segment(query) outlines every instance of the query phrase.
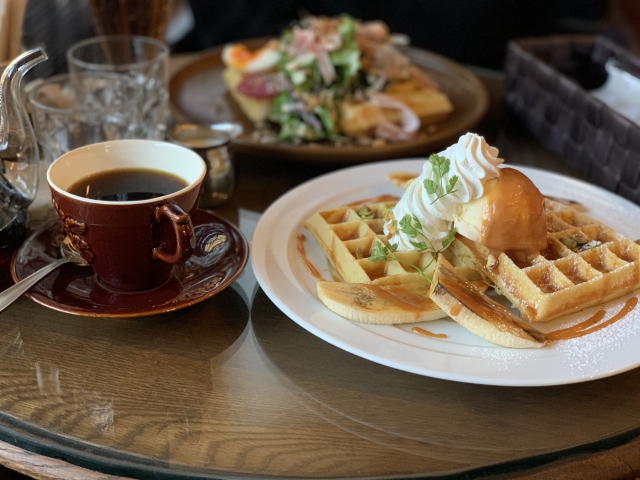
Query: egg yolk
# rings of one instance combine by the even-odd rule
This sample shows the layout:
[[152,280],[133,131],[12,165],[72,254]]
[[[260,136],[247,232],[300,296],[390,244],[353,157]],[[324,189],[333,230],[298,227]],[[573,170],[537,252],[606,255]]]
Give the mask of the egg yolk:
[[264,71],[268,70],[276,66],[280,58],[280,54],[274,46],[270,44],[255,50],[250,50],[246,45],[240,44],[232,44],[227,46],[223,49],[222,58],[225,64],[231,67],[241,71],[250,73]]

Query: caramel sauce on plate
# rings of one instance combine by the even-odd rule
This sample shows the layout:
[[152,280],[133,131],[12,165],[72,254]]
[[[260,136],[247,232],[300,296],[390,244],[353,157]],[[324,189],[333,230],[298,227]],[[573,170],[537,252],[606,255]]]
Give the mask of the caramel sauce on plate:
[[306,238],[304,234],[299,234],[297,237],[297,250],[301,257],[306,267],[313,277],[320,281],[324,281],[324,279],[320,273],[315,267],[308,259],[306,255],[306,250],[304,244]]
[[408,181],[409,182],[420,175],[415,173],[409,172],[393,172],[387,175],[387,180],[393,184],[401,188],[405,188]]
[[578,338],[600,330],[620,320],[630,313],[636,306],[638,302],[638,298],[634,296],[628,299],[619,312],[606,321],[599,323],[605,316],[605,310],[600,310],[589,318],[573,326],[551,332],[547,336],[550,341],[564,340]]
[[399,201],[399,197],[394,195],[386,194],[377,196],[352,202],[345,206],[352,207],[368,204],[387,202],[395,202]]
[[448,335],[440,333],[434,333],[428,330],[418,327],[412,327],[412,332],[422,335],[435,338],[448,338]]

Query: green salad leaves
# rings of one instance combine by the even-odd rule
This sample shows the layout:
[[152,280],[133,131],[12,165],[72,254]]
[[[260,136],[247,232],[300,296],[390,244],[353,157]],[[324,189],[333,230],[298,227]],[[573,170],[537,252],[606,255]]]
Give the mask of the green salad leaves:
[[340,48],[327,52],[335,74],[335,79],[326,85],[321,73],[317,56],[312,53],[305,53],[295,56],[289,54],[289,47],[294,40],[293,30],[286,30],[280,39],[282,57],[278,66],[278,71],[284,74],[290,86],[277,95],[270,111],[269,120],[280,125],[279,138],[289,141],[297,141],[340,140],[337,127],[338,103],[351,97],[357,89],[363,89],[364,81],[361,72],[361,51],[356,38],[356,24],[354,19],[348,15],[342,15],[337,29],[341,37]]

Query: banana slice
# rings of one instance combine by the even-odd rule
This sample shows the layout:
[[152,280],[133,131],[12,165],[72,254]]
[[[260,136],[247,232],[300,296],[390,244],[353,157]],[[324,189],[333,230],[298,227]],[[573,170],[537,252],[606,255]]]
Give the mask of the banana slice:
[[329,282],[317,282],[317,289],[318,294],[323,303],[331,310],[341,316],[358,322],[376,324],[395,324],[420,322],[443,318],[447,316],[428,296],[429,284],[419,282],[402,285],[378,285],[355,283]]
[[547,341],[546,335],[533,328],[512,313],[506,308],[478,290],[458,273],[441,254],[438,259],[435,276],[429,294],[430,298],[444,311],[458,323],[480,337],[499,345],[511,348],[535,348],[542,347]]

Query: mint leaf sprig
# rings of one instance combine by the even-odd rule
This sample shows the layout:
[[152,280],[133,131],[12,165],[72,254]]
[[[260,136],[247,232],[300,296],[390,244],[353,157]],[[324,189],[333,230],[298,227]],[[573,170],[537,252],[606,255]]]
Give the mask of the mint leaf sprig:
[[436,194],[436,198],[429,204],[432,205],[438,200],[449,194],[455,193],[457,190],[454,189],[459,177],[454,174],[447,182],[444,178],[450,169],[450,160],[446,157],[435,154],[431,154],[428,160],[432,166],[432,170],[437,180],[427,179],[423,180],[423,185],[428,194]]
[[[436,259],[439,253],[445,249],[454,239],[457,229],[453,228],[442,242],[442,247],[438,250],[426,235],[418,218],[407,214],[398,222],[392,220],[389,230],[392,234],[398,226],[402,232],[410,238],[409,243],[420,252],[432,252],[432,257],[429,263],[422,269],[413,263],[404,260],[396,256],[397,244],[392,244],[388,247],[378,241],[374,246],[369,257],[371,261],[397,261],[413,268],[431,284],[432,281],[425,272]],[[447,182],[445,178],[450,169],[450,159],[433,153],[428,160],[431,165],[435,179],[425,179],[422,184],[428,193],[436,196],[431,205],[445,196],[456,192],[455,187],[458,180],[458,175],[451,176]]]
[[413,268],[430,283],[433,282],[425,272],[434,260],[432,259],[429,264],[422,269],[416,265],[400,258],[396,257],[395,253],[397,248],[397,244],[393,244],[387,247],[381,242],[376,242],[371,252],[370,260],[375,262],[380,261],[397,261]]
[[423,228],[417,217],[406,214],[398,223],[402,232],[406,235],[411,238],[410,243],[420,252],[432,252],[432,257],[428,264],[422,269],[418,266],[412,263],[397,257],[395,254],[399,244],[391,244],[388,248],[381,242],[377,241],[372,250],[369,259],[374,262],[383,261],[397,261],[414,269],[431,284],[432,281],[426,273],[426,271],[436,259],[438,254],[444,250],[454,239],[457,229],[453,228],[442,242],[442,248],[436,249],[424,232]]

